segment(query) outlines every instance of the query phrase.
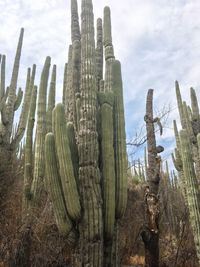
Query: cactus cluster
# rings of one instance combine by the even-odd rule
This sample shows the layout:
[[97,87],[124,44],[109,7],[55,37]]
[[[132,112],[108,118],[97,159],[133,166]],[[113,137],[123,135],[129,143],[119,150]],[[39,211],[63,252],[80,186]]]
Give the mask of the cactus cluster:
[[171,155],[175,167],[178,173],[181,189],[187,206],[189,211],[189,216],[194,238],[196,248],[197,256],[200,263],[200,210],[199,197],[200,165],[200,117],[198,103],[195,91],[193,88],[190,88],[191,100],[191,107],[184,101],[182,99],[178,82],[176,82],[176,91],[177,101],[180,118],[181,126],[182,128],[179,132],[175,120],[174,122],[174,129],[176,141],[175,153]]
[[[25,219],[27,214],[31,215],[30,214],[29,209],[39,204],[41,199],[41,194],[44,188],[45,162],[44,154],[44,150],[45,136],[47,132],[52,130],[52,112],[55,105],[56,76],[56,65],[54,65],[52,71],[50,84],[49,88],[48,103],[47,103],[47,92],[51,59],[48,56],[45,61],[43,69],[41,75],[38,96],[37,100],[37,86],[34,85],[34,81],[31,82],[33,87],[31,96],[30,107],[27,126],[25,145],[25,154],[24,183],[23,206],[23,216]],[[36,106],[36,101],[37,103],[37,120],[36,125],[35,136],[34,133],[35,116]],[[35,71],[35,65],[34,68]]]
[[[23,208],[25,217],[34,212],[32,208],[38,207],[41,200],[41,193],[45,186],[51,200],[56,221],[60,233],[65,236],[67,243],[74,246],[78,249],[81,266],[117,266],[118,262],[117,248],[118,244],[118,221],[125,213],[127,198],[127,164],[126,143],[123,98],[123,91],[120,62],[115,60],[112,43],[110,11],[109,7],[105,7],[103,22],[99,17],[97,24],[96,44],[95,45],[93,7],[91,0],[82,0],[81,28],[79,24],[77,0],[71,0],[71,43],[68,54],[68,62],[65,66],[63,85],[63,103],[55,105],[56,66],[53,67],[49,91],[48,106],[46,105],[48,80],[50,64],[50,57],[46,58],[45,64],[42,72],[37,103],[37,118],[35,139],[33,147],[33,132],[36,102],[37,88],[33,88],[32,92],[26,140]],[[103,58],[105,50],[105,78],[103,81]]]
[[[23,40],[24,30],[22,27],[20,34],[18,44],[11,77],[10,85],[6,87],[5,83],[6,79],[6,55],[0,55],[0,153],[5,160],[5,164],[2,164],[1,168],[5,167],[7,163],[11,160],[13,155],[17,152],[20,142],[24,135],[27,122],[29,109],[29,104],[35,76],[35,65],[33,65],[32,71],[28,67],[27,73],[26,86],[24,95],[21,88],[17,89],[17,85],[21,53]],[[15,113],[19,108],[22,102],[22,106],[20,115],[18,125],[15,125],[14,118]]]

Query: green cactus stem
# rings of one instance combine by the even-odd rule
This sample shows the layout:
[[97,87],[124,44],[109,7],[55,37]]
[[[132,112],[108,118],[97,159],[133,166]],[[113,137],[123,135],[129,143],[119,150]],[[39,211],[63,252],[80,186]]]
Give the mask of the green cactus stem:
[[73,96],[72,80],[73,72],[72,74],[73,67],[72,63],[73,47],[71,44],[69,47],[68,53],[67,74],[66,80],[65,97],[65,112],[67,121],[73,121],[73,99],[71,99],[71,96]]
[[191,121],[192,125],[193,133],[194,131],[195,137],[200,131],[200,117],[198,103],[196,93],[194,89],[192,88],[190,88],[191,102],[192,112],[191,116],[192,115]]
[[114,55],[114,51],[112,43],[111,21],[110,13],[110,9],[109,7],[105,7],[104,10],[104,26],[103,24],[104,31],[103,35],[104,34],[103,38],[104,38],[105,57],[106,62],[105,67],[105,75],[104,90],[107,91],[111,91],[112,89],[112,68],[112,64],[115,58]]
[[6,61],[6,57],[4,54],[2,57],[1,63],[0,78],[0,99],[1,101],[4,96],[5,94],[5,69]]
[[43,187],[44,169],[44,144],[46,129],[46,103],[47,87],[49,74],[50,62],[50,57],[47,57],[45,61],[45,62],[41,76],[38,99],[37,122],[36,136],[35,145],[35,153],[34,166],[33,181],[31,187],[31,192],[33,199],[33,204],[37,204],[40,199],[41,192]]
[[176,95],[178,107],[179,113],[181,124],[183,129],[187,128],[186,127],[184,119],[183,107],[181,93],[180,94],[180,89],[178,81],[176,81],[175,84],[176,91]]
[[72,220],[79,220],[81,216],[81,208],[79,199],[79,195],[78,191],[74,172],[73,165],[69,143],[68,136],[66,121],[65,122],[64,106],[61,104],[57,104],[55,108],[54,118],[55,120],[54,130],[55,136],[55,140],[58,158],[59,164],[59,171],[61,179],[64,196],[67,209],[69,215]]
[[14,106],[14,111],[18,110],[18,109],[21,104],[23,96],[23,92],[21,88],[19,88],[16,98]]
[[50,132],[52,132],[52,113],[53,109],[55,106],[55,100],[56,84],[56,65],[53,65],[53,67],[52,72],[50,85],[48,99],[48,104],[46,118],[46,123],[47,133]]
[[103,78],[103,33],[102,24],[102,20],[103,19],[99,18],[97,20],[97,28],[96,45],[96,64],[97,80],[98,92],[100,89],[100,82]]
[[197,256],[200,263],[200,208],[198,183],[197,178],[195,172],[190,145],[190,141],[187,133],[186,130],[181,130],[180,133],[181,148],[181,152],[183,164],[183,168],[186,179],[186,188],[188,204],[190,219],[191,224],[193,232],[194,240],[196,248]]
[[22,139],[24,135],[28,119],[29,109],[29,107],[31,99],[32,92],[34,85],[35,75],[36,69],[36,65],[34,64],[32,68],[32,74],[30,68],[28,69],[27,74],[26,85],[22,108],[18,125],[17,130],[12,143],[11,144],[12,149],[16,149]]
[[66,101],[65,97],[66,99],[65,95],[67,84],[67,68],[68,64],[66,63],[65,62],[64,72],[63,85],[63,89],[62,102],[64,105],[65,107],[65,99]]
[[71,35],[72,45],[73,43],[73,42],[78,40],[79,42],[81,39],[80,29],[79,22],[78,11],[77,0],[71,0]]
[[121,218],[125,212],[127,201],[127,165],[128,167],[127,161],[126,146],[125,123],[124,115],[123,96],[122,80],[121,73],[121,63],[117,60],[113,62],[113,83],[112,90],[114,94],[114,138],[115,160],[116,186],[116,217]]
[[53,133],[48,133],[45,138],[45,155],[46,177],[46,182],[48,190],[51,200],[53,204],[56,221],[59,231],[62,235],[66,236],[66,240],[70,245],[74,245],[74,244],[77,240],[77,234],[73,227],[73,225],[69,217],[68,216],[63,195],[63,193],[60,186],[61,182],[58,170],[56,155],[55,146],[55,139]]
[[78,177],[79,161],[78,150],[76,142],[76,136],[74,127],[73,123],[69,122],[67,124],[67,132],[69,143],[69,144],[71,155],[72,162],[74,173],[75,178],[77,183],[78,183]]
[[31,186],[33,175],[33,158],[32,143],[33,133],[35,118],[36,101],[37,97],[37,87],[35,86],[32,92],[30,107],[30,111],[29,112],[26,137],[25,153],[24,182],[23,202],[22,204],[23,214],[23,218],[25,217],[28,210],[30,199],[31,201],[31,193],[30,195]]
[[14,62],[13,70],[10,83],[8,96],[5,113],[6,113],[6,120],[7,126],[6,143],[9,143],[12,134],[12,130],[14,118],[14,109],[16,97],[17,79],[18,79],[19,67],[21,54],[23,39],[24,31],[23,27],[20,32],[20,35],[17,48],[16,54]]
[[79,153],[79,173],[80,189],[83,207],[84,207],[84,211],[80,227],[81,233],[81,243],[82,265],[85,266],[87,265],[99,267],[103,265],[103,252],[102,248],[103,244],[103,234],[102,211],[102,203],[100,181],[100,172],[98,166],[98,139],[96,118],[97,116],[97,98],[96,94],[97,90],[96,85],[95,56],[94,26],[93,9],[92,0],[83,0],[82,5],[81,40],[81,76],[80,99],[80,128],[78,137],[79,143],[78,147]]
[[101,97],[99,97],[101,100],[100,114],[101,122],[101,160],[102,168],[103,190],[103,197],[104,203],[103,201],[104,223],[104,236],[106,240],[112,240],[114,230],[115,220],[115,167],[114,163],[113,132],[113,106],[114,98],[113,93],[101,93]]

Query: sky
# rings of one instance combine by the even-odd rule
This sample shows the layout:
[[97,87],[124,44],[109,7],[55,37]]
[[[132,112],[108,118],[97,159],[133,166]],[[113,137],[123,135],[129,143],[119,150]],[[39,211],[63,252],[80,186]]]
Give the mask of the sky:
[[[156,115],[169,107],[171,111],[162,137],[158,137],[157,141],[165,147],[164,159],[169,159],[174,145],[172,119],[178,119],[178,113],[175,96],[174,81],[179,81],[183,98],[190,104],[189,89],[192,85],[196,90],[199,99],[200,96],[200,18],[199,14],[200,6],[200,0],[120,0],[93,0],[94,12],[95,19],[103,16],[103,7],[107,5],[111,7],[113,43],[116,58],[120,60],[122,65],[127,143],[139,135],[141,127],[144,125],[145,105],[147,91],[150,87],[154,89],[154,109]],[[64,65],[67,60],[68,47],[70,43],[70,0],[0,0],[0,8],[1,12],[0,21],[0,54],[7,54],[7,84],[9,84],[10,75],[19,34],[21,26],[25,28],[24,39],[18,85],[24,88],[25,84],[26,69],[34,63],[37,65],[37,84],[39,84],[40,73],[46,56],[52,56],[52,65],[56,64],[58,68],[57,89],[57,102],[61,101],[62,93],[62,84]],[[130,158],[134,160],[138,157],[142,157],[143,148],[129,147]],[[78,0],[79,13],[82,1]]]

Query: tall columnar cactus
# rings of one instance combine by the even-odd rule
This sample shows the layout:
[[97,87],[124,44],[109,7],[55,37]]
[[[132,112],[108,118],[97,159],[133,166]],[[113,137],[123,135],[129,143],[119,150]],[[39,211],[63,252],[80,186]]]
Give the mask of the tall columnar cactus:
[[46,131],[46,102],[48,79],[49,75],[50,61],[50,57],[47,57],[44,66],[41,76],[38,98],[37,113],[37,120],[35,146],[34,168],[33,175],[33,179],[32,183],[31,188],[32,201],[37,202],[40,197],[41,191],[42,188],[45,168],[44,159],[44,143]]
[[[27,120],[27,116],[29,109],[29,103],[30,99],[31,91],[30,79],[34,80],[34,65],[33,67],[32,76],[30,77],[30,71],[32,70],[28,69],[26,85],[24,100],[23,97],[23,93],[21,89],[17,90],[17,84],[19,69],[22,46],[23,40],[24,30],[22,27],[20,34],[12,73],[11,80],[9,87],[5,88],[5,73],[6,57],[7,56],[3,55],[0,62],[0,69],[1,67],[0,76],[0,118],[1,116],[0,125],[0,150],[7,164],[11,158],[12,152],[16,152],[20,142],[23,137],[25,131]],[[20,106],[23,99],[23,104],[19,122],[15,132],[14,130],[14,115],[16,111]]]
[[183,169],[186,179],[186,192],[187,196],[190,219],[190,220],[193,232],[194,240],[196,246],[196,250],[199,261],[200,261],[200,211],[199,192],[198,183],[194,167],[194,164],[192,158],[192,154],[190,145],[190,141],[186,130],[181,130],[180,133],[181,149],[182,153]]
[[[80,35],[76,0],[71,0],[72,18],[71,22],[72,36],[72,44],[69,49],[69,58],[64,83],[64,109],[61,103],[57,105],[53,112],[53,133],[48,133],[45,142],[46,173],[47,187],[53,206],[58,228],[67,235],[74,231],[71,226],[77,225],[76,229],[79,231],[80,261],[82,266],[117,266],[118,253],[116,253],[117,243],[117,222],[123,215],[125,211],[127,198],[127,157],[126,153],[122,79],[120,62],[114,59],[111,33],[110,12],[109,8],[105,7],[104,24],[104,42],[107,65],[105,72],[105,84],[103,80],[103,56],[102,23],[100,18],[97,22],[97,43],[95,49],[93,8],[91,0],[82,0],[82,14],[81,33]],[[63,220],[64,213],[67,220]],[[113,262],[112,258],[116,258]]]
[[32,145],[33,133],[35,118],[36,101],[37,97],[37,87],[35,86],[32,92],[30,107],[29,115],[28,118],[27,131],[26,138],[25,149],[24,178],[24,185],[23,200],[22,204],[23,212],[22,216],[25,217],[29,206],[29,202],[31,199],[30,192],[32,180],[33,162],[33,152]]
[[30,107],[30,111],[28,115],[28,125],[26,135],[25,158],[24,186],[23,206],[24,216],[30,213],[28,208],[35,207],[40,203],[40,199],[41,193],[44,188],[43,184],[45,167],[44,156],[44,148],[45,136],[48,131],[52,131],[52,111],[54,107],[55,103],[56,73],[56,65],[53,66],[51,79],[48,98],[48,108],[46,104],[47,100],[47,90],[49,73],[50,65],[50,57],[47,57],[42,71],[37,102],[37,116],[36,129],[34,149],[33,148],[33,136],[36,104],[37,90],[34,85],[35,67],[33,69],[30,82],[32,88],[31,102]]
[[116,217],[121,218],[124,213],[126,208],[127,198],[127,184],[126,175],[127,163],[126,146],[125,139],[126,141],[125,130],[124,110],[123,103],[123,89],[122,84],[121,67],[120,62],[116,60],[113,63],[112,73],[113,72],[112,78],[113,76],[112,90],[114,94],[114,137],[115,157],[115,161],[116,183]]
[[190,215],[190,220],[192,227],[197,254],[200,262],[200,253],[199,240],[200,236],[199,225],[199,197],[200,165],[200,153],[199,155],[200,148],[198,142],[199,135],[200,131],[200,119],[198,103],[195,91],[192,87],[190,90],[191,96],[191,108],[182,100],[179,87],[177,81],[176,84],[177,100],[181,123],[182,129],[179,134],[177,127],[175,122],[174,125],[176,141],[175,156],[173,156],[174,165],[178,172],[179,176],[179,180],[181,180],[181,186],[182,192],[184,196],[186,204],[188,207]]

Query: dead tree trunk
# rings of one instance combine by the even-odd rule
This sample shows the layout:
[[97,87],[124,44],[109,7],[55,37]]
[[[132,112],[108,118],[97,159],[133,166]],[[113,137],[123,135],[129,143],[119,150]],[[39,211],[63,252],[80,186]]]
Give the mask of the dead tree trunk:
[[147,186],[145,192],[145,224],[141,233],[145,248],[145,267],[159,267],[159,205],[159,200],[158,193],[160,177],[160,164],[161,158],[157,155],[165,149],[160,146],[156,147],[156,139],[155,134],[154,123],[158,123],[160,130],[161,135],[162,133],[162,127],[159,118],[153,118],[153,90],[149,89],[147,96],[146,109],[146,114],[144,118],[146,125],[147,136],[148,158],[147,181]]

